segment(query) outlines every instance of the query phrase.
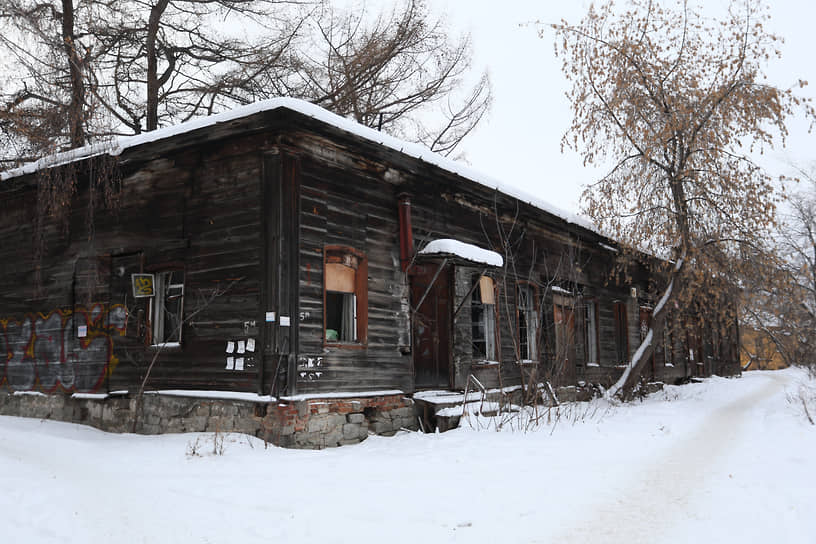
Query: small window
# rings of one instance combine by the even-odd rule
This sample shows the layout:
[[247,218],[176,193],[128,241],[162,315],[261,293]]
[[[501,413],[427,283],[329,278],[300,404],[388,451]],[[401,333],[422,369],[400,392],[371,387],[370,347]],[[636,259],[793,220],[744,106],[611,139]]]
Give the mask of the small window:
[[584,330],[585,356],[587,365],[597,366],[599,363],[599,353],[598,314],[598,309],[597,300],[589,299],[585,301],[584,312]]
[[184,271],[168,271],[155,273],[154,295],[151,299],[150,310],[152,325],[151,329],[152,337],[152,345],[179,345],[181,341],[183,325]]
[[538,347],[539,325],[538,313],[537,309],[538,303],[536,295],[537,291],[533,285],[525,283],[520,283],[517,287],[518,336],[519,344],[519,354],[521,360],[538,360]]
[[326,248],[324,264],[324,339],[326,344],[360,344],[366,342],[367,319],[367,262],[364,254],[349,248]]
[[623,364],[628,362],[628,354],[629,350],[628,341],[628,327],[626,306],[625,302],[617,301],[614,304],[614,327],[615,337],[616,359],[616,364]]
[[473,359],[478,360],[497,360],[496,326],[495,287],[492,278],[481,275],[478,279],[479,284],[472,294],[471,307]]

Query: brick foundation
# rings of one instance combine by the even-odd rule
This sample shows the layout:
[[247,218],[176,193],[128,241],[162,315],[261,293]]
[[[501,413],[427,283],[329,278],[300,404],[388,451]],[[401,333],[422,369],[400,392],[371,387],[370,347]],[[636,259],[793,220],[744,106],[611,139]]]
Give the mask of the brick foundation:
[[317,449],[359,443],[370,434],[391,436],[401,429],[417,430],[418,426],[413,400],[401,395],[392,396],[364,397],[349,399],[315,399],[270,405],[263,421],[265,440],[284,447]]
[[[230,400],[148,394],[143,397],[141,411],[136,400],[126,396],[95,399],[75,398],[65,395],[48,395],[0,393],[0,414],[54,420],[88,425],[110,432],[135,432],[145,434],[157,434],[181,432],[237,432],[256,436],[283,447],[316,449],[359,443],[370,434],[392,435],[401,429],[416,430],[418,426],[412,399],[399,395],[336,399],[314,399],[291,402],[261,403],[243,400]],[[140,412],[134,430],[134,413]]]

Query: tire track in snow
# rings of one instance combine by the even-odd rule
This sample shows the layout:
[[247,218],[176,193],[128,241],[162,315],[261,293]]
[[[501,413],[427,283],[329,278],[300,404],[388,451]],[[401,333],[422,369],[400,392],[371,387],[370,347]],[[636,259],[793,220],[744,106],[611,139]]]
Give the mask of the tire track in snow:
[[661,458],[649,464],[627,466],[633,480],[622,489],[615,502],[599,505],[580,518],[587,523],[579,527],[569,527],[551,542],[653,543],[661,541],[662,536],[674,525],[695,516],[695,495],[706,490],[707,481],[728,454],[742,446],[740,438],[746,425],[755,414],[758,406],[784,390],[787,380],[782,376],[768,375],[769,382],[746,394],[714,410],[701,423],[697,430],[670,448]]

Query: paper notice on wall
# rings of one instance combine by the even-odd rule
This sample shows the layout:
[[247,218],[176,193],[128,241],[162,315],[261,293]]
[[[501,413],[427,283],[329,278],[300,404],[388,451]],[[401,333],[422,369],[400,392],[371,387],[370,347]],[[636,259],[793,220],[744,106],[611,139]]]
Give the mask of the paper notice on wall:
[[87,326],[85,325],[79,325],[77,329],[77,337],[82,338],[87,337]]
[[241,354],[245,353],[245,342],[242,340],[237,342],[237,353]]
[[234,358],[232,357],[227,357],[226,360],[226,365],[225,369],[229,370],[233,370],[235,365],[234,364]]
[[229,341],[226,345],[226,353],[233,353],[235,349],[235,347],[234,342]]
[[266,312],[265,317],[265,321],[268,322],[275,322],[275,312]]
[[286,327],[290,326],[290,317],[288,316],[281,316],[280,319],[280,326],[282,326]]
[[247,340],[246,345],[246,351],[250,352],[254,352],[255,350],[255,339],[251,338]]
[[244,358],[242,357],[238,357],[235,361],[235,370],[241,371],[244,370]]

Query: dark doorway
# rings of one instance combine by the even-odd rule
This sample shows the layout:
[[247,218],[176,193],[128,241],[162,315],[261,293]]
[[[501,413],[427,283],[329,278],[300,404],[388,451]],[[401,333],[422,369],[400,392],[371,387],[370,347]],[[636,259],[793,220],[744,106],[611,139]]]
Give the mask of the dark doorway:
[[452,305],[451,297],[452,289],[452,266],[448,265],[441,268],[437,263],[413,267],[411,274],[411,304],[416,310],[413,314],[412,324],[413,330],[413,354],[415,385],[417,389],[443,388],[448,389],[451,385],[450,369]]

